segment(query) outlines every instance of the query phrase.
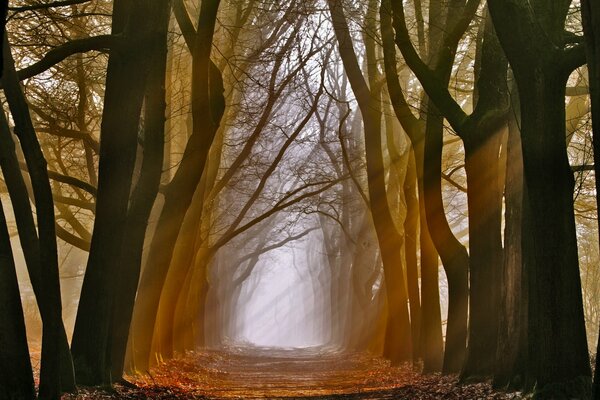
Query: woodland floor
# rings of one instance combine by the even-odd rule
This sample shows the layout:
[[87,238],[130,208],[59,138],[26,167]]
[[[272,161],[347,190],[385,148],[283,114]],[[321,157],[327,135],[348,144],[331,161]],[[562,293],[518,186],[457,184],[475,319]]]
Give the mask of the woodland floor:
[[464,399],[520,399],[520,395],[493,391],[487,383],[459,385],[455,376],[421,375],[407,365],[400,367],[391,367],[387,361],[364,353],[337,353],[320,349],[291,350],[232,348],[227,351],[213,351],[189,353],[185,358],[170,361],[152,370],[150,375],[129,378],[137,387],[128,387],[117,385],[113,393],[82,389],[77,396],[64,396],[62,400],[89,399],[281,399]]

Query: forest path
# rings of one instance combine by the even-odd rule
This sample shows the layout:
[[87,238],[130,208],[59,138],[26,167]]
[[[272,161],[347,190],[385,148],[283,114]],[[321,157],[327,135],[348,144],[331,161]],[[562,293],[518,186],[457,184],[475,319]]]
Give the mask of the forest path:
[[153,378],[144,378],[135,382],[143,385],[167,383],[176,375],[178,381],[195,390],[197,394],[213,398],[228,399],[313,397],[360,393],[386,392],[406,384],[406,373],[401,369],[390,367],[389,362],[365,353],[341,353],[323,348],[293,349],[244,348],[229,348],[226,352],[216,351],[189,354],[186,358],[165,364],[153,374]]
[[109,394],[83,390],[78,397],[71,396],[66,399],[113,399],[117,398],[136,399],[310,399],[316,400],[327,399],[485,399],[516,399],[518,395],[494,392],[488,384],[458,385],[455,376],[442,376],[438,374],[422,375],[408,365],[393,367],[384,359],[365,353],[338,352],[325,348],[294,349],[240,348],[230,348],[225,350],[188,353],[185,358],[171,360],[152,370],[151,374],[131,378],[137,388],[117,386],[115,393]]

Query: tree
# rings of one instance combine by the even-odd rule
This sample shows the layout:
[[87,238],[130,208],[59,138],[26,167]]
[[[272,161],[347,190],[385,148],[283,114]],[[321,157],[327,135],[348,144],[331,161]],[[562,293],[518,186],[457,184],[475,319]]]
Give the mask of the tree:
[[[0,398],[8,400],[13,399],[35,399],[35,389],[26,336],[24,319],[16,273],[7,225],[3,209],[0,206],[0,317],[5,321],[9,321],[0,330],[0,341],[3,349],[0,353],[0,386],[2,390]],[[3,112],[0,118],[5,119]]]
[[152,49],[150,56],[150,67],[144,100],[143,119],[143,156],[139,176],[132,193],[128,210],[123,243],[120,258],[121,267],[119,285],[113,307],[111,326],[111,343],[110,354],[112,366],[111,375],[113,379],[121,379],[123,374],[128,339],[142,262],[143,247],[149,218],[159,190],[164,156],[166,106],[165,89],[167,58],[167,34],[170,8],[168,2],[160,11],[156,45]]
[[513,70],[519,93],[525,193],[524,208],[531,229],[523,237],[523,254],[529,290],[528,329],[529,358],[527,368],[540,396],[546,398],[561,396],[586,397],[589,389],[590,369],[582,307],[581,289],[573,206],[573,189],[574,181],[566,150],[565,131],[565,89],[567,80],[573,69],[585,62],[583,45],[571,45],[573,37],[565,34],[565,22],[571,1],[565,0],[550,4],[544,1],[505,1],[490,0],[488,4],[498,37]]
[[47,164],[36,135],[26,100],[21,89],[8,41],[5,34],[3,45],[4,68],[2,82],[9,107],[15,123],[15,133],[19,139],[29,173],[35,201],[39,239],[39,257],[46,264],[41,267],[41,301],[39,306],[44,319],[42,343],[42,363],[40,371],[40,380],[39,397],[43,399],[59,399],[61,392],[61,361],[67,372],[65,377],[72,382],[64,385],[73,390],[72,379],[71,359],[65,349],[66,339],[62,322],[62,310],[55,225],[54,203],[47,168]]
[[[449,284],[449,307],[448,326],[443,371],[448,372],[460,371],[464,358],[467,327],[468,275],[468,255],[466,250],[453,234],[444,213],[441,188],[441,163],[443,143],[443,116],[437,111],[438,103],[434,101],[427,104],[427,121],[424,128],[420,125],[408,107],[398,80],[396,69],[391,17],[394,13],[393,26],[396,32],[396,41],[406,60],[417,60],[422,68],[436,76],[435,81],[442,87],[447,87],[459,39],[465,31],[474,12],[472,2],[467,6],[460,2],[454,3],[448,7],[445,17],[448,33],[436,31],[432,41],[440,49],[430,55],[432,67],[426,65],[413,48],[407,31],[403,8],[397,3],[383,2],[380,10],[388,86],[396,114],[411,138],[415,151],[418,164],[423,166],[422,193],[425,217],[431,237],[442,260]],[[444,14],[439,3],[430,11],[442,19]],[[428,354],[429,362],[434,369],[433,355]],[[424,301],[427,295],[423,294]],[[411,62],[413,70],[415,65]]]
[[[167,19],[169,3],[128,2],[121,0],[114,3],[112,35],[125,34],[123,42],[111,51],[107,73],[107,82],[102,121],[96,216],[89,257],[76,320],[72,346],[77,382],[88,385],[111,385],[111,345],[110,338],[116,289],[114,279],[118,274],[117,261],[123,250],[124,231],[122,227],[127,225],[128,210],[142,106],[151,59],[146,47],[160,42],[162,20]],[[102,303],[97,301],[98,295],[106,298]]]
[[363,119],[365,140],[370,208],[380,248],[386,279],[388,302],[388,322],[386,342],[386,355],[395,363],[412,359],[412,352],[409,314],[407,304],[408,300],[402,267],[402,262],[399,250],[402,244],[402,239],[393,224],[386,193],[381,138],[381,92],[375,81],[375,64],[369,67],[369,87],[363,77],[356,57],[341,1],[331,0],[328,3],[341,57],[351,86],[359,105]]
[[[600,192],[600,94],[600,8],[597,4],[588,0],[583,0],[581,6],[582,20],[586,45],[586,50],[590,89],[590,93],[592,104],[593,143],[594,163],[594,170],[596,193]],[[597,353],[600,349],[600,335],[596,351],[596,360],[594,374],[592,393],[593,400],[600,399],[600,360]],[[596,209],[600,211],[600,197],[596,196]],[[597,222],[600,224],[600,217]]]
[[168,270],[169,264],[182,222],[204,170],[209,151],[224,112],[224,99],[221,73],[210,59],[215,24],[220,1],[202,1],[197,30],[193,43],[192,107],[194,125],[184,153],[182,163],[171,181],[165,194],[165,200],[150,250],[149,257],[150,262],[141,277],[139,290],[145,291],[144,297],[140,297],[134,309],[132,339],[135,368],[143,371],[148,369],[152,335],[159,303],[160,295]]
[[[467,117],[449,94],[439,74],[432,72],[418,56],[411,44],[406,27],[402,7],[394,8],[395,13],[396,40],[407,61],[442,114],[446,116],[464,142],[465,148],[470,239],[470,302],[469,341],[465,363],[462,372],[463,377],[483,376],[492,374],[494,368],[497,321],[489,316],[490,311],[498,308],[498,291],[494,283],[500,275],[501,254],[502,250],[500,230],[501,224],[501,193],[499,183],[499,173],[500,133],[505,123],[508,110],[508,92],[506,84],[507,65],[489,19],[483,29],[479,71],[475,70],[476,90],[475,108],[471,116]],[[447,36],[455,49],[459,38],[477,8],[478,2],[466,2],[462,18],[457,24],[457,29]]]

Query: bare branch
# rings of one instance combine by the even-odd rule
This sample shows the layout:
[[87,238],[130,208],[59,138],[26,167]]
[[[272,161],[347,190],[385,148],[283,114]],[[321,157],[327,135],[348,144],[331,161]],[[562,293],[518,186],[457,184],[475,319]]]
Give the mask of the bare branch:
[[49,3],[43,3],[17,7],[8,7],[9,11],[16,13],[27,11],[33,11],[37,10],[61,7],[86,3],[90,2],[92,0],[60,0],[62,1],[57,1]]

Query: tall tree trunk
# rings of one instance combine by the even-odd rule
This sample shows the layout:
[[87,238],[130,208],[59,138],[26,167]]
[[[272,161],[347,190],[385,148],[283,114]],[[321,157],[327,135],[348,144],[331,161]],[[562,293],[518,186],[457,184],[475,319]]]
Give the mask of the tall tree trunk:
[[506,82],[507,76],[508,64],[493,27],[491,19],[486,11],[487,18],[479,36],[483,37],[477,49],[477,64],[481,67],[476,69],[475,104],[474,110],[469,118],[473,125],[464,123],[460,133],[465,147],[465,167],[467,179],[467,192],[469,216],[470,282],[469,313],[469,327],[467,355],[461,374],[462,379],[485,379],[493,374],[495,364],[498,329],[499,299],[502,261],[502,200],[500,154],[502,140],[505,130],[510,101]]
[[0,399],[12,400],[13,399],[32,400],[36,398],[33,378],[20,295],[15,266],[11,247],[9,234],[3,209],[0,203],[0,319],[9,323],[3,323],[0,329],[0,343],[2,347],[0,354]]
[[169,22],[170,1],[163,0],[162,7],[158,12],[157,21],[157,39],[150,51],[150,69],[145,95],[143,157],[139,179],[132,194],[127,216],[123,245],[121,252],[118,286],[113,307],[111,332],[112,344],[107,350],[111,352],[112,380],[120,380],[123,374],[126,349],[141,266],[144,242],[149,218],[157,195],[161,178],[164,154],[166,101],[165,92],[167,53],[167,30]]
[[[183,221],[174,250],[173,255],[161,294],[155,330],[156,337],[154,341],[156,350],[161,353],[161,357],[167,359],[172,358],[174,354],[174,344],[175,340],[174,333],[176,329],[174,321],[177,300],[182,288],[181,282],[185,281],[188,271],[192,268],[198,241],[201,240],[199,227],[202,223],[202,215],[204,202],[206,174],[204,174],[194,195],[190,206]],[[132,348],[137,347],[132,342]]]
[[424,198],[426,218],[431,236],[441,258],[447,276],[449,297],[448,302],[448,313],[446,335],[446,345],[444,355],[444,372],[458,372],[462,367],[464,359],[467,334],[468,295],[468,278],[469,256],[466,249],[456,238],[450,229],[444,211],[441,188],[441,163],[443,144],[443,119],[430,101],[425,138],[424,153]]
[[[527,361],[527,312],[526,293],[527,287],[523,267],[523,261],[521,248],[523,228],[523,166],[520,134],[519,127],[520,123],[515,116],[509,119],[508,129],[505,183],[505,220],[503,269],[500,278],[500,305],[496,359],[493,383],[495,387],[508,387],[514,389],[519,389],[525,385],[524,381]],[[513,110],[518,113],[519,106],[517,100],[513,100]]]
[[[593,136],[594,158],[594,178],[596,185],[596,210],[600,210],[600,198],[597,193],[600,193],[600,7],[597,2],[586,0],[582,0],[581,5],[581,11],[583,26],[583,30],[586,42],[586,50],[590,89],[590,95],[592,102],[592,120]],[[594,384],[592,388],[592,396],[594,400],[600,399],[600,357],[598,357],[598,350],[600,350],[600,335],[598,335],[598,343],[596,347],[596,365],[594,371]],[[600,226],[600,218],[598,218],[598,223]]]
[[[429,231],[429,225],[427,221],[425,201],[424,168],[425,121],[415,118],[402,91],[398,77],[392,20],[391,3],[385,0],[381,3],[380,14],[380,21],[386,78],[391,101],[396,115],[402,126],[410,138],[415,158],[419,200],[419,222],[420,232],[419,237],[421,273],[421,308],[422,312],[421,335],[421,344],[420,349],[424,363],[424,372],[433,372],[442,370],[444,353],[443,346],[439,292],[439,275],[438,254]],[[438,27],[432,24],[429,41],[430,47],[437,47],[440,40]],[[436,21],[442,19],[439,13],[441,5],[437,2],[430,5],[430,17],[435,16]]]
[[565,397],[589,397],[591,375],[584,320],[573,199],[574,178],[569,164],[565,136],[565,86],[571,71],[584,62],[584,50],[582,46],[562,48],[555,45],[564,41],[564,26],[571,0],[556,0],[551,8],[539,0],[505,2],[497,0],[489,0],[488,4],[500,42],[512,67],[519,90],[524,179],[527,194],[524,198],[525,223],[531,223],[523,237],[522,249],[529,296],[528,319],[529,369],[540,398]]
[[138,300],[134,309],[132,340],[135,368],[141,370],[147,370],[154,328],[162,289],[169,267],[176,241],[185,215],[202,175],[211,145],[220,123],[224,108],[223,87],[220,72],[210,60],[210,55],[217,13],[220,0],[208,0],[202,2],[193,54],[192,94],[193,132],[189,139],[180,165],[165,194],[165,201],[150,248],[147,265],[141,277]]
[[444,346],[442,333],[439,288],[439,268],[438,255],[431,237],[426,217],[423,175],[424,169],[424,138],[421,138],[417,143],[413,143],[413,147],[417,166],[417,175],[419,198],[419,238],[421,281],[421,301],[422,321],[420,349],[424,365],[424,372],[435,372],[443,370]]
[[567,156],[565,140],[565,120],[564,103],[567,74],[557,73],[551,70],[536,69],[531,75],[518,79],[521,107],[524,178],[526,182],[533,237],[524,242],[523,252],[526,261],[531,259],[532,263],[526,263],[529,285],[529,355],[532,362],[533,374],[541,390],[547,387],[550,396],[561,391],[560,383],[576,386],[566,391],[574,395],[583,396],[575,381],[590,376],[590,369],[585,328],[578,260],[573,203],[574,180]]
[[62,326],[62,311],[55,226],[54,206],[47,168],[47,164],[38,141],[29,112],[29,108],[20,86],[9,44],[5,34],[4,41],[4,72],[2,80],[6,97],[15,123],[15,132],[19,139],[31,180],[36,209],[40,248],[40,259],[46,264],[41,268],[42,290],[44,302],[40,304],[42,315],[46,317],[43,324],[42,353],[40,375],[39,398],[44,399],[59,399],[61,392],[61,361],[70,365],[71,359],[67,355],[63,361],[60,356],[61,342],[64,346],[64,339]]
[[[422,178],[423,214],[429,235],[442,262],[448,284],[448,309],[445,346],[442,370],[445,373],[459,372],[462,367],[465,356],[467,335],[468,293],[468,279],[469,257],[465,248],[456,238],[450,229],[445,214],[442,197],[441,182],[444,119],[440,115],[431,98],[426,98],[426,119],[423,139],[416,135],[417,143],[422,142],[423,172]],[[444,48],[444,43],[455,23],[448,15],[455,12],[449,5],[439,0],[430,2],[428,49],[428,63],[437,73],[443,85],[448,86],[453,61],[455,56],[456,48]],[[434,264],[432,255],[426,279],[432,287],[439,281],[437,257]],[[433,304],[436,313],[437,304]],[[433,332],[433,335],[437,335],[437,330]],[[441,25],[438,21],[445,21]],[[435,366],[433,361],[430,365]]]
[[[114,3],[112,34],[124,34],[123,43],[117,48],[111,50],[108,64],[106,89],[101,130],[101,142],[99,158],[98,189],[95,220],[89,258],[83,283],[73,336],[72,346],[77,382],[86,385],[108,385],[112,384],[111,345],[110,339],[116,290],[115,278],[119,275],[119,264],[114,261],[120,258],[124,242],[124,227],[127,223],[127,217],[136,153],[141,111],[149,68],[148,46],[158,39],[156,28],[159,23],[157,19],[166,5],[162,3],[132,2],[121,0]],[[99,303],[98,297],[105,299]]]
[[407,293],[400,250],[403,242],[394,225],[387,198],[385,183],[381,136],[381,92],[374,87],[370,90],[362,75],[352,43],[341,1],[337,0],[328,1],[341,57],[353,91],[358,102],[363,119],[366,153],[368,186],[371,212],[380,249],[385,274],[386,290],[388,301],[388,322],[385,341],[386,345],[385,354],[394,364],[412,359],[412,345]]
[[[9,194],[18,230],[19,237],[30,279],[40,313],[48,311],[44,304],[49,304],[44,297],[44,293],[42,277],[42,263],[40,257],[40,245],[34,220],[28,192],[15,150],[15,145],[5,116],[1,113],[0,118],[0,165]],[[75,390],[75,383],[70,351],[64,325],[61,320],[60,332],[61,382],[61,389],[66,392],[71,392]],[[41,315],[42,321],[53,316]]]
[[[423,342],[421,338],[422,320],[422,316],[417,255],[417,247],[419,216],[418,185],[414,151],[409,150],[410,153],[407,167],[407,171],[403,187],[406,204],[406,218],[404,223],[405,239],[405,254],[410,311],[413,345],[413,352],[415,361],[422,355],[421,346]],[[441,352],[438,355],[441,361]],[[441,330],[440,332],[440,345],[441,343]]]
[[[591,101],[593,137],[594,171],[596,194],[596,202],[597,210],[600,210],[600,174],[600,7],[597,2],[589,0],[582,0],[581,5],[582,19],[586,44],[586,50],[588,70]],[[592,396],[594,400],[600,399],[600,357],[598,357],[600,346],[600,334],[596,350],[596,357],[592,392]],[[600,217],[598,221],[600,226]]]
[[499,133],[483,136],[483,143],[465,140],[465,166],[468,190],[469,230],[470,266],[469,329],[467,356],[462,372],[463,377],[472,378],[483,378],[493,374],[496,351],[498,312],[498,269],[501,265],[502,249],[501,233],[502,195],[498,188],[499,158],[501,137]]

